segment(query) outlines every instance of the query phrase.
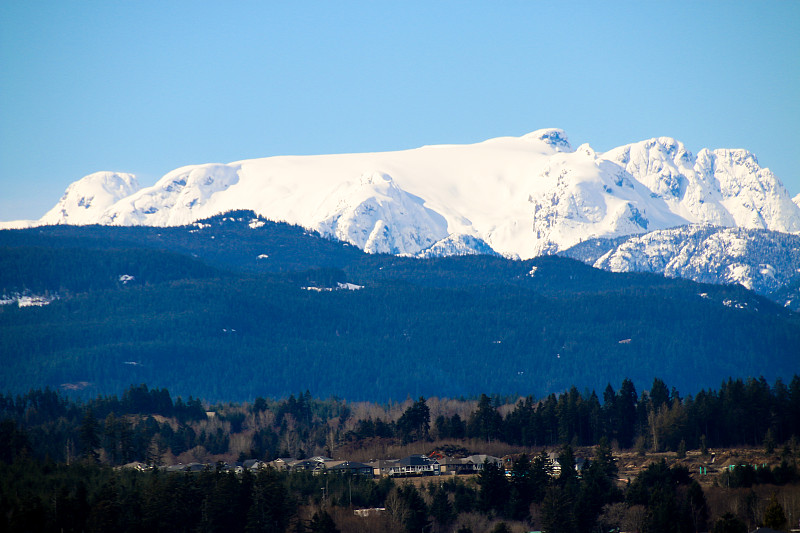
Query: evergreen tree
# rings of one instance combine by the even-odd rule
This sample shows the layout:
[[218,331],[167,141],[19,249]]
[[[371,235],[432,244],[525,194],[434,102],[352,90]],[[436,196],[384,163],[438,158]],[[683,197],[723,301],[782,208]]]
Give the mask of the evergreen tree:
[[677,450],[676,455],[678,459],[682,459],[686,458],[687,451],[686,446],[686,441],[682,439],[679,444]]
[[478,483],[480,487],[478,498],[480,509],[487,513],[494,513],[501,514],[505,508],[509,495],[509,484],[506,479],[504,471],[501,465],[488,461],[484,462],[482,470],[478,474]]
[[552,479],[553,471],[553,464],[547,452],[543,450],[531,462],[531,487],[533,491],[531,498],[534,503],[542,503],[546,491]]
[[569,486],[572,491],[577,483],[577,473],[575,467],[575,458],[571,445],[564,445],[561,450],[558,457],[558,462],[560,467],[560,471],[558,479],[558,484],[562,486]]
[[630,448],[633,444],[634,437],[637,429],[637,413],[636,409],[637,401],[637,395],[634,384],[630,379],[626,378],[623,382],[615,402],[616,418],[617,425],[616,432],[620,448]]
[[397,423],[398,432],[404,443],[427,439],[429,435],[430,423],[430,411],[424,397],[420,397],[414,404],[404,411]]
[[9,419],[0,420],[0,463],[10,464],[24,451],[30,454],[30,444],[26,433],[18,427],[16,421]]
[[399,514],[397,515],[401,520],[403,526],[408,533],[422,533],[429,524],[427,516],[427,508],[423,499],[414,485],[406,484],[396,488],[394,492],[396,496]]
[[510,481],[510,497],[508,501],[509,511],[508,516],[515,520],[524,520],[528,517],[530,506],[534,499],[537,489],[532,466],[526,454],[522,454],[513,464]]
[[245,530],[249,532],[284,532],[294,515],[294,508],[278,473],[271,469],[263,469],[258,471],[253,481],[252,498],[250,506],[248,510]]
[[786,517],[783,508],[777,500],[775,493],[773,493],[770,499],[770,501],[765,510],[763,520],[765,526],[773,529],[780,530],[784,528],[786,524]]
[[449,499],[447,493],[441,486],[433,489],[432,495],[430,513],[437,525],[438,531],[446,531],[451,523],[455,520],[456,516],[453,506]]
[[730,512],[726,512],[716,521],[712,529],[712,533],[748,533],[748,529],[745,523]]
[[574,512],[575,501],[572,499],[573,495],[560,484],[552,484],[547,489],[542,502],[541,517],[544,533],[577,533],[577,523]]
[[495,525],[495,526],[491,531],[491,533],[511,533],[511,531],[508,526],[505,522],[500,522]]
[[326,511],[315,512],[309,523],[308,529],[309,533],[340,533],[340,530],[337,528],[333,519]]
[[621,494],[615,483],[617,470],[616,463],[604,436],[596,449],[594,459],[583,466],[580,482],[580,491],[575,512],[579,531],[589,531],[593,529],[604,506],[621,500]]
[[674,491],[669,487],[659,485],[655,487],[650,495],[650,499],[645,524],[645,530],[649,533],[677,533],[680,522],[677,504]]
[[470,438],[479,438],[488,442],[499,438],[501,434],[502,422],[502,418],[495,407],[493,406],[490,398],[486,394],[481,394],[477,407],[470,417],[467,426],[467,433]]
[[649,390],[650,407],[653,411],[658,412],[662,406],[667,405],[670,401],[670,396],[669,391],[665,383],[660,378],[655,378],[650,391]]
[[97,463],[99,456],[97,450],[100,446],[99,425],[90,407],[86,412],[79,428],[79,436],[83,451],[83,456],[88,460]]
[[765,452],[766,453],[771,455],[775,450],[775,440],[773,436],[772,429],[768,428],[765,435],[763,439],[763,444]]
[[99,496],[92,506],[89,515],[87,525],[88,531],[101,533],[118,530],[120,523],[120,505],[118,499],[118,493],[115,480],[112,478],[109,482],[105,484],[99,492]]

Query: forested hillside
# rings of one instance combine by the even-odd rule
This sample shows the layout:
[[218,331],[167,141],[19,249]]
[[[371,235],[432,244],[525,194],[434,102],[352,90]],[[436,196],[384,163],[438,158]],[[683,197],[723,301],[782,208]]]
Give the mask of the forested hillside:
[[[570,391],[539,400],[529,397],[513,400],[483,395],[477,400],[423,398],[390,405],[315,398],[307,392],[279,400],[261,397],[247,404],[208,404],[195,399],[174,399],[167,390],[134,385],[121,394],[78,403],[52,390],[39,390],[15,397],[0,394],[0,529],[7,531],[162,531],[385,531],[389,532],[456,531],[590,531],[620,528],[665,533],[730,530],[721,527],[782,526],[798,516],[797,494],[800,422],[800,378],[796,374],[788,385],[779,379],[771,386],[763,379],[725,380],[720,387],[685,396],[658,378],[642,393],[626,378],[616,390],[609,384],[602,393]],[[439,476],[418,482],[360,475],[277,470],[269,466],[242,470],[241,461],[320,455],[349,460],[387,459],[413,450],[442,458],[489,452],[503,457],[499,464],[487,462],[476,476]],[[731,467],[720,462],[726,447],[762,447],[757,466],[740,457]],[[171,472],[162,466],[200,461],[197,472]],[[642,465],[634,476],[619,480],[631,459]],[[354,517],[353,508],[383,508],[369,517]]]
[[259,396],[284,396],[301,389],[356,400],[402,400],[409,396],[474,396],[482,392],[542,397],[572,386],[598,389],[627,377],[641,387],[658,375],[683,390],[696,391],[730,376],[763,375],[770,380],[796,372],[800,317],[740,287],[703,285],[651,275],[607,273],[565,258],[547,257],[522,262],[487,256],[417,259],[368,254],[286,225],[270,223],[239,212],[185,228],[54,227],[0,232],[0,290],[4,293],[46,293],[58,299],[43,307],[0,306],[0,386],[13,394],[44,387],[71,389],[85,397],[116,393],[135,382],[212,400],[246,401]]
[[[421,398],[400,403],[383,404],[316,398],[308,391],[280,399],[257,397],[254,402],[209,404],[196,398],[173,398],[168,390],[130,385],[122,395],[99,396],[87,401],[74,401],[62,393],[46,389],[15,396],[0,393],[0,419],[3,423],[0,456],[9,462],[23,450],[37,458],[66,462],[89,455],[113,466],[136,461],[152,464],[172,464],[177,462],[258,459],[323,455],[345,459],[370,460],[357,450],[375,445],[444,442],[460,442],[473,448],[472,453],[485,453],[497,443],[526,447],[593,446],[605,440],[617,449],[637,449],[655,452],[745,446],[770,446],[773,450],[800,438],[800,377],[796,374],[788,384],[779,379],[771,386],[764,378],[726,379],[718,389],[706,389],[686,396],[656,377],[646,390],[638,391],[632,381],[625,378],[617,389],[609,383],[601,392],[570,390],[539,399],[529,396],[514,399],[482,394],[476,399]],[[374,460],[387,451],[370,450]]]

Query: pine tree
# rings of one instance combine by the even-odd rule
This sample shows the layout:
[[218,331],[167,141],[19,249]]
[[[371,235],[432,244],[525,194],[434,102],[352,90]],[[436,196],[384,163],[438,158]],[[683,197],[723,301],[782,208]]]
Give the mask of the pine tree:
[[786,523],[786,517],[783,508],[777,500],[775,492],[773,493],[767,506],[764,512],[764,516],[763,520],[766,527],[778,530],[782,529]]
[[323,510],[319,512],[315,512],[310,521],[308,527],[308,531],[311,533],[340,533],[340,531],[337,527],[332,517],[325,511]]
[[574,501],[571,494],[561,486],[557,484],[553,484],[547,488],[542,504],[541,516],[544,533],[577,533],[577,525],[574,513]]
[[510,491],[510,497],[508,503],[510,508],[508,514],[513,520],[523,520],[527,518],[529,514],[529,509],[535,495],[536,490],[532,467],[530,462],[526,454],[522,454],[513,464],[510,482],[511,486]]
[[99,455],[96,449],[100,447],[99,426],[91,408],[88,408],[85,414],[79,429],[79,436],[83,451],[83,456],[91,462],[98,463]]
[[467,427],[467,432],[469,437],[482,439],[488,442],[496,439],[501,435],[502,422],[502,418],[495,407],[492,405],[491,400],[487,395],[482,394],[479,400],[477,408],[471,415]]
[[430,411],[424,397],[420,397],[417,401],[404,412],[397,423],[398,432],[404,443],[427,439],[429,435],[430,423]]
[[772,429],[768,428],[766,432],[763,440],[763,444],[765,453],[770,455],[774,453],[775,447],[775,440],[773,436]]
[[484,512],[488,512],[502,513],[509,497],[509,485],[504,473],[502,466],[486,460],[478,476],[478,483],[480,487],[479,498],[479,505]]
[[430,512],[436,523],[441,531],[446,531],[448,527],[455,519],[456,515],[447,493],[442,487],[437,487],[432,494],[431,507]]
[[731,513],[727,512],[717,519],[712,529],[712,533],[749,533],[746,524]]

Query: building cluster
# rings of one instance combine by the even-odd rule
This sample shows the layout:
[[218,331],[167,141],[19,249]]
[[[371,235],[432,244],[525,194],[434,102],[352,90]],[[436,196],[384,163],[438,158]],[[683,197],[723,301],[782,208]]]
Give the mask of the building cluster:
[[[278,458],[272,461],[248,460],[241,462],[219,464],[219,468],[240,474],[246,470],[253,471],[263,468],[273,468],[278,471],[297,472],[310,472],[315,475],[326,474],[347,474],[368,477],[401,477],[472,474],[480,472],[487,463],[499,465],[509,474],[514,458],[510,456],[501,458],[483,454],[477,454],[462,458],[447,457],[439,453],[435,452],[429,455],[415,454],[399,459],[391,459],[377,460],[366,463],[344,460],[336,460],[322,456],[301,459],[289,458]],[[163,468],[169,472],[198,472],[213,466],[201,463],[170,465]],[[555,454],[550,453],[555,475],[560,469]],[[580,470],[584,459],[578,459],[576,469]]]
[[[397,459],[376,460],[366,463],[344,460],[334,460],[328,457],[318,456],[304,459],[278,458],[272,461],[248,460],[241,462],[219,464],[221,470],[241,473],[245,470],[256,471],[261,468],[273,468],[279,471],[302,472],[310,472],[315,475],[326,474],[348,474],[369,477],[398,477],[466,474],[479,472],[487,461],[496,464],[504,463],[502,459],[486,455],[474,455],[464,458],[452,458],[434,454],[430,456],[419,454]],[[170,465],[163,468],[169,472],[199,472],[214,465],[200,463]],[[129,465],[145,469],[143,464]]]

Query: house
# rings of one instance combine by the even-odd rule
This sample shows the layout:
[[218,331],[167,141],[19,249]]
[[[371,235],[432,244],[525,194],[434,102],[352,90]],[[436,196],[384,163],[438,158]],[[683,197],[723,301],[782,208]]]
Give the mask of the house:
[[254,471],[267,466],[267,464],[259,460],[255,459],[247,459],[242,464],[243,469],[247,470]]
[[409,456],[398,460],[394,465],[389,467],[388,476],[409,476],[440,475],[440,465],[436,459],[432,459],[424,455],[419,454]]
[[148,465],[140,462],[133,462],[126,464],[118,468],[123,468],[134,469],[140,471],[146,471],[151,469],[152,468]]
[[391,468],[395,466],[398,460],[391,459],[386,460],[375,460],[366,464],[373,469],[373,475],[379,477],[384,476],[388,476]]
[[454,475],[474,472],[472,464],[465,463],[463,458],[459,458],[443,457],[442,459],[438,459],[440,466],[440,472]]
[[238,475],[244,473],[244,467],[242,462],[235,462],[232,464],[225,463],[223,470],[226,472],[230,472],[234,473]]
[[312,459],[306,459],[302,460],[295,460],[288,465],[290,470],[293,472],[300,471],[310,471],[316,475],[322,473],[325,469],[325,461]]
[[484,464],[486,462],[496,465],[502,466],[502,461],[500,458],[483,454],[478,454],[467,457],[463,459],[464,464],[467,465],[467,469],[473,472],[477,472],[483,470]]
[[211,466],[199,463],[191,463],[185,464],[179,463],[179,464],[166,467],[166,472],[201,472],[207,468],[211,468]]
[[349,474],[369,477],[373,477],[373,467],[363,463],[351,461],[331,461],[325,464],[325,468],[326,472],[338,474]]
[[269,463],[274,469],[281,471],[285,471],[290,469],[290,464],[297,460],[293,458],[277,458]]
[[366,517],[376,515],[385,512],[387,508],[367,508],[363,509],[354,509],[354,516]]
[[[558,454],[554,452],[549,452],[548,455],[551,462],[553,466],[552,471],[552,477],[559,477],[561,472],[561,466],[558,460]],[[580,474],[586,462],[586,459],[582,457],[575,457],[575,470]]]

